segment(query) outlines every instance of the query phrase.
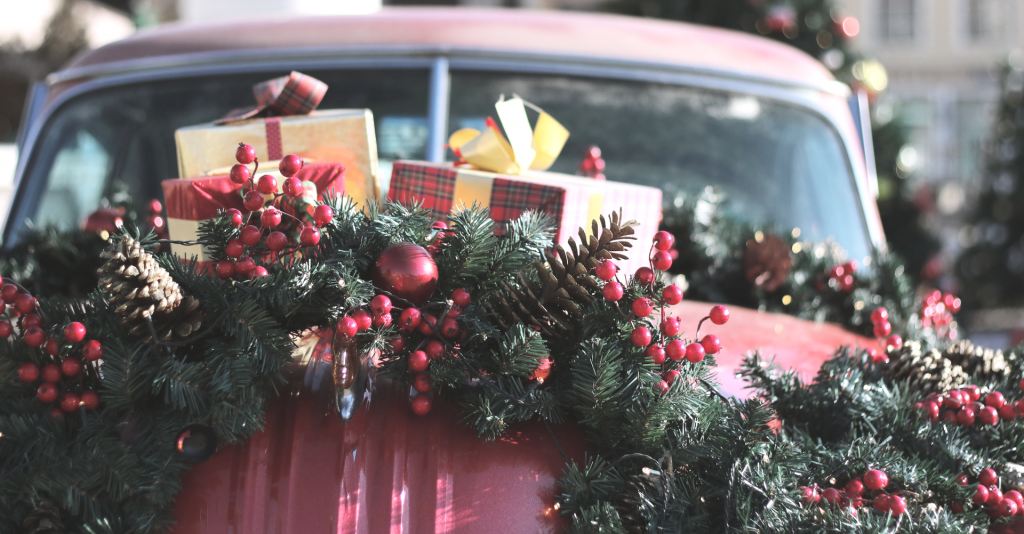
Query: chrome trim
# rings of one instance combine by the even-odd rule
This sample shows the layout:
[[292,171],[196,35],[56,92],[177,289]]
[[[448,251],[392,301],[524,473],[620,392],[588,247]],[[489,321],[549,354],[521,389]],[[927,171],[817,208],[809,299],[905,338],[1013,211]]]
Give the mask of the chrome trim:
[[426,160],[433,162],[443,162],[445,157],[445,149],[449,112],[448,112],[450,88],[449,61],[447,57],[442,56],[435,58],[431,72],[429,95],[428,116],[429,132],[426,151]]

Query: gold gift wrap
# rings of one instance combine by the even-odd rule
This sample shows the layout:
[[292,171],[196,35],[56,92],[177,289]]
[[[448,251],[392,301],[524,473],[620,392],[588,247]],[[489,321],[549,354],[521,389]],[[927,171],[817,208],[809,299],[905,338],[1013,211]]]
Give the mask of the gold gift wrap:
[[[483,170],[504,174],[520,174],[529,170],[544,171],[550,168],[560,153],[569,136],[569,131],[550,115],[516,96],[505,101],[504,96],[494,105],[504,130],[505,136],[489,118],[488,126],[483,132],[470,128],[458,130],[449,137],[449,145],[461,160]],[[527,105],[540,113],[535,127],[531,128],[526,112]]]
[[[342,163],[346,168],[345,193],[363,207],[368,199],[379,199],[377,180],[378,167],[373,115],[369,109],[315,111],[305,115],[253,119],[222,125],[208,123],[181,128],[175,131],[180,177],[189,178],[207,175],[211,170],[228,168],[235,163],[235,151],[239,142],[254,146],[259,161],[268,163],[287,154],[294,154],[312,161]],[[257,176],[276,169],[261,163]]]

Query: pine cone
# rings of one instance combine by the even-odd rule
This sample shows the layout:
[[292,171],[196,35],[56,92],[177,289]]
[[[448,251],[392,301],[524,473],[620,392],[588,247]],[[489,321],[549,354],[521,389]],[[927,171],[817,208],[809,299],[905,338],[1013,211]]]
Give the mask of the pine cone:
[[524,323],[538,328],[547,336],[563,335],[574,329],[573,320],[582,320],[583,314],[577,303],[588,304],[593,300],[588,290],[598,291],[602,286],[592,275],[597,264],[603,259],[626,259],[624,251],[632,246],[635,221],[620,222],[621,213],[612,213],[608,220],[602,215],[599,221],[592,221],[592,235],[588,237],[583,228],[579,229],[580,246],[571,237],[568,242],[569,252],[559,245],[554,246],[554,252],[546,252],[547,264],[535,260],[536,280],[531,279],[524,273],[519,273],[517,286],[502,282],[503,294],[499,294],[494,304],[487,307],[496,316],[500,326],[507,328],[516,323]]
[[747,280],[757,287],[762,288],[770,292],[774,291],[784,283],[792,267],[792,261],[789,247],[780,239],[772,235],[767,235],[760,242],[754,239],[746,241],[743,262]]
[[65,534],[64,526],[61,520],[61,514],[60,509],[53,504],[47,501],[43,501],[23,520],[22,525],[26,534]]
[[973,346],[969,341],[963,341],[949,347],[942,352],[935,348],[923,353],[920,342],[908,342],[900,349],[890,354],[890,360],[883,370],[891,380],[909,381],[910,390],[922,393],[936,392],[941,393],[968,384],[974,374],[981,380],[1004,378],[1009,372],[1009,365],[1002,352]]
[[148,323],[147,317],[152,319],[158,341],[169,341],[174,337],[185,338],[197,330],[201,324],[202,316],[198,301],[191,297],[183,297],[179,286],[170,276],[140,244],[128,236],[122,236],[121,240],[113,243],[101,256],[108,260],[98,271],[100,288],[106,293],[109,303],[115,307],[115,312],[122,317],[122,323],[131,335],[147,337],[147,342],[152,341],[153,335]]
[[657,490],[656,480],[650,475],[637,474],[631,477],[626,481],[624,490],[613,498],[612,503],[619,515],[626,531],[630,534],[643,534],[646,530],[646,522],[641,511],[644,501],[650,501],[652,496],[656,494]]

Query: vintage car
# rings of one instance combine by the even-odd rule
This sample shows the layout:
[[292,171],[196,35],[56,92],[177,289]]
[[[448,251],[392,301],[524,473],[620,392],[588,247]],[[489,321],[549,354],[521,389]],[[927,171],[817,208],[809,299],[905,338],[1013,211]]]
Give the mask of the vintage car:
[[[28,221],[76,227],[119,182],[137,199],[160,198],[160,180],[177,177],[174,132],[178,127],[210,121],[252,101],[252,84],[294,70],[313,75],[331,86],[320,108],[370,108],[375,115],[382,190],[386,190],[392,161],[399,159],[445,160],[448,133],[485,122],[500,94],[518,94],[556,116],[572,133],[554,171],[573,173],[587,146],[602,148],[607,178],[662,187],[668,201],[713,185],[729,195],[735,216],[802,230],[809,240],[836,239],[855,259],[870,258],[886,244],[874,200],[873,166],[862,98],[837,81],[818,61],[786,45],[734,32],[691,25],[605,15],[473,9],[395,8],[364,16],[307,18],[161,27],[84,54],[34,90],[22,134],[15,196],[3,233],[5,247],[17,242]],[[384,383],[347,426],[329,412],[325,400],[300,388],[269,403],[266,425],[245,447],[226,447],[186,476],[176,507],[177,533],[480,532],[499,524],[502,532],[554,532],[561,521],[552,504],[563,465],[556,444],[570,457],[582,459],[585,447],[581,433],[568,423],[549,432],[541,425],[523,424],[498,442],[483,442],[458,422],[458,407],[439,403],[426,418],[411,414],[406,393]],[[726,394],[744,395],[734,370],[744,352],[759,349],[791,367],[812,374],[837,346],[874,343],[835,326],[734,307],[729,328],[720,331],[725,347],[718,377]],[[710,304],[684,301],[673,312],[695,325]]]

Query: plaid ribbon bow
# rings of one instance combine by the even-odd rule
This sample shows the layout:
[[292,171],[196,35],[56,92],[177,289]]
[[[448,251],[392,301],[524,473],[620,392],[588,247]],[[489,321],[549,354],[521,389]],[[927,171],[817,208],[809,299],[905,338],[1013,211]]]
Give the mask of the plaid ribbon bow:
[[217,120],[214,124],[221,124],[239,121],[260,115],[269,116],[278,116],[307,114],[316,108],[321,101],[327,89],[327,85],[319,80],[293,70],[290,75],[261,82],[253,86],[253,91],[257,102],[256,106],[234,109],[225,116]]

